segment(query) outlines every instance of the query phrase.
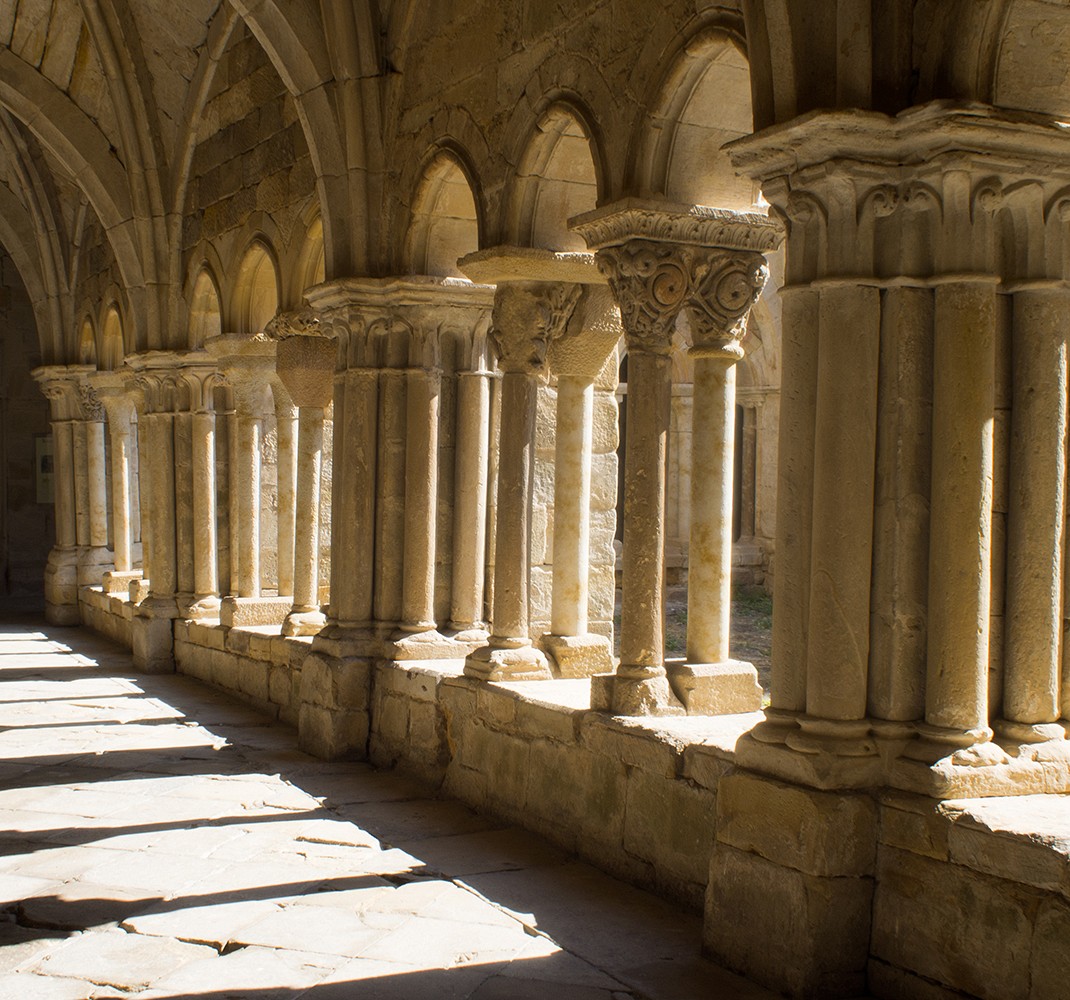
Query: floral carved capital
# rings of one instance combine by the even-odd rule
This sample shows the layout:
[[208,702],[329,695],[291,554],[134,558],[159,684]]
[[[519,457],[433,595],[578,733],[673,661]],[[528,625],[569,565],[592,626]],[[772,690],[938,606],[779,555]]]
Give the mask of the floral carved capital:
[[606,277],[620,307],[622,323],[630,350],[641,350],[651,353],[666,354],[670,351],[672,333],[677,317],[684,306],[689,286],[688,255],[683,248],[670,244],[641,240],[630,240],[623,244],[600,249],[596,255],[597,264]]
[[728,349],[732,353],[742,353],[738,346],[745,333],[747,316],[762,291],[768,276],[768,269],[762,254],[711,249],[694,251],[691,268],[691,279],[686,305],[694,346],[701,348],[715,347]]

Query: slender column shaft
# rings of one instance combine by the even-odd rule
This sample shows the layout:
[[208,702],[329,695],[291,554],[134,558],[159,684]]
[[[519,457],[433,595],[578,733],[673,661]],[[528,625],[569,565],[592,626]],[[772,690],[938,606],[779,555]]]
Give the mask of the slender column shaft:
[[874,288],[851,286],[821,289],[820,299],[813,491],[813,512],[807,666],[806,708],[809,716],[840,721],[862,720],[866,713],[876,434],[877,387],[879,363],[879,291]]
[[501,449],[502,387],[501,376],[490,379],[490,422],[488,438],[487,518],[486,537],[486,569],[484,593],[484,604],[487,619],[492,618],[495,584],[495,569],[497,554],[497,533],[498,487]]
[[227,443],[229,490],[228,496],[229,564],[230,592],[238,596],[242,561],[241,544],[241,522],[242,516],[241,501],[238,480],[240,474],[239,451],[238,414],[235,408],[228,413],[227,426],[228,432]]
[[[335,454],[335,468],[343,468],[343,496],[333,518],[336,543],[332,545],[331,600],[337,600],[339,622],[365,626],[372,620],[375,577],[373,555],[376,542],[376,485],[379,395],[379,371],[372,369],[349,370],[345,375],[344,433]],[[336,412],[335,424],[336,430],[341,422]]]
[[[277,503],[278,509],[277,532],[278,558],[278,595],[292,595],[294,591],[295,553],[295,508],[297,465],[296,447],[297,411],[289,401],[276,402],[277,450]],[[276,385],[275,392],[281,391]]]
[[585,635],[588,629],[591,467],[594,393],[593,383],[589,378],[563,374],[558,377],[556,416],[553,559],[551,630],[554,635],[569,636]]
[[929,288],[896,287],[883,292],[879,377],[876,486],[874,496],[874,540],[868,709],[871,718],[896,721],[916,720],[924,715],[930,478],[931,474],[933,293]]
[[438,471],[439,411],[441,395],[440,374],[436,371],[413,369],[408,372],[406,383],[406,441],[404,507],[404,576],[402,606],[402,627],[409,632],[429,631],[435,628],[434,604]]
[[173,414],[175,469],[183,471],[175,477],[176,588],[187,605],[195,592],[195,501],[193,477],[187,472],[194,467],[192,417],[191,412],[186,411]]
[[728,660],[730,628],[732,503],[735,409],[735,358],[726,356],[699,356],[695,358],[692,436],[691,512],[688,557],[688,595],[687,660],[692,663],[720,663]]
[[328,609],[328,619],[335,624],[342,618],[341,612],[343,581],[348,589],[354,577],[355,551],[349,534],[355,526],[344,520],[348,512],[347,505],[351,505],[355,499],[349,487],[352,474],[348,469],[349,463],[346,459],[345,416],[346,389],[348,381],[347,372],[335,373],[333,387],[333,461],[331,491],[331,517],[332,533],[330,579],[330,603]]
[[141,464],[138,428],[138,422],[135,416],[131,418],[128,441],[129,505],[130,515],[130,537],[132,542],[142,542],[140,495]]
[[321,480],[324,428],[324,412],[321,407],[303,406],[299,408],[299,436],[297,461],[294,610],[305,611],[318,609],[319,547]]
[[625,480],[621,646],[620,675],[635,678],[664,676],[664,576],[666,456],[671,400],[671,369],[669,355],[648,353],[629,344]]
[[74,474],[74,498],[75,504],[77,544],[81,546],[90,546],[89,489],[89,479],[87,433],[87,422],[83,420],[72,421],[72,431],[74,454],[73,470]]
[[496,552],[509,554],[509,559],[496,561],[493,619],[493,638],[527,643],[529,622],[529,536],[537,388],[534,378],[519,372],[505,372],[502,378],[501,446],[498,470]]
[[142,547],[142,574],[151,584],[154,553],[155,548],[152,533],[153,524],[151,515],[152,477],[152,435],[150,431],[152,415],[148,413],[142,413],[139,418],[137,429],[138,453],[138,487],[139,513]]
[[746,406],[743,411],[740,499],[740,538],[753,538],[755,534],[757,483],[756,485],[757,429],[757,411],[756,407]]
[[115,568],[117,572],[128,572],[132,569],[131,552],[131,456],[132,437],[130,423],[124,414],[117,414],[117,419],[109,419],[108,424],[111,444],[113,545]]
[[403,550],[405,525],[406,376],[404,369],[383,369],[380,374],[379,413],[379,457],[377,502],[375,508],[376,533],[375,538],[375,590],[374,605],[376,621],[388,626],[395,626],[400,623],[402,616],[404,562],[396,557]]
[[818,291],[798,288],[782,293],[783,340],[783,378],[781,392],[777,483],[776,566],[774,581],[770,698],[772,711],[800,712],[806,708],[807,667],[807,632],[809,617],[809,589],[813,509],[814,417],[816,405],[818,306]]
[[52,421],[54,461],[54,499],[56,523],[56,542],[58,548],[69,548],[77,545],[77,530],[74,500],[74,482],[75,478],[74,457],[73,422],[69,420]]
[[147,512],[152,522],[151,535],[153,542],[151,592],[153,596],[169,597],[174,595],[176,586],[175,479],[174,458],[173,415],[169,413],[154,413],[146,415],[152,469],[150,479],[151,494]]
[[105,453],[104,425],[102,421],[92,420],[85,423],[87,462],[88,513],[88,526],[89,544],[95,547],[106,547],[108,543],[107,502],[107,473]]
[[490,404],[489,375],[481,372],[463,372],[458,375],[457,386],[456,470],[455,474],[451,626],[460,630],[474,627],[484,620],[483,598],[486,552]]
[[216,424],[214,411],[194,413],[192,420],[193,545],[196,595],[198,599],[218,595],[216,503],[216,458],[215,454]]
[[[1024,727],[1055,723],[1061,715],[1060,692],[1066,473],[1067,400],[1067,310],[1070,305],[1070,293],[1061,288],[1017,291],[1013,299],[1013,400],[1010,454],[1010,496],[1008,508],[1006,611],[1003,718]],[[1046,730],[1037,737],[1054,734]]]
[[260,454],[261,422],[258,417],[239,412],[237,418],[237,448],[238,454],[236,490],[238,496],[239,526],[238,597],[259,597],[261,592],[260,569]]
[[926,720],[932,726],[958,733],[964,743],[989,735],[987,714],[992,508],[996,293],[992,281],[941,285],[935,291],[932,480],[929,576],[929,609]]

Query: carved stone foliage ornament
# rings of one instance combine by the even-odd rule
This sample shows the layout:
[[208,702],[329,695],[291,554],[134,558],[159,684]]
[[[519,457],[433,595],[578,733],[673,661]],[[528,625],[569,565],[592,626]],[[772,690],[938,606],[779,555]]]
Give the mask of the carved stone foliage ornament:
[[682,249],[674,245],[643,240],[631,240],[621,245],[600,249],[595,256],[598,266],[606,276],[621,309],[622,322],[630,348],[665,354],[669,352],[673,326],[687,296],[689,283],[686,259]]
[[498,286],[495,299],[492,336],[499,350],[502,371],[535,374],[545,369],[548,348],[551,341],[564,332],[582,292],[582,285],[553,282],[509,282]]
[[692,333],[692,340],[696,347],[720,347],[733,346],[736,351],[745,333],[745,320],[765,285],[769,273],[762,254],[697,250],[692,253],[691,284],[686,306]]

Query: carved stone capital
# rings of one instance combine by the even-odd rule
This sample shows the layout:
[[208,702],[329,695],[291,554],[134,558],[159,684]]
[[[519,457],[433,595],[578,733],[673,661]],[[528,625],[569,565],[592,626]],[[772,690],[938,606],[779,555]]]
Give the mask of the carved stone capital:
[[310,307],[278,313],[269,321],[264,330],[265,335],[271,339],[280,341],[293,337],[325,337],[329,335],[328,324],[320,321],[324,318],[320,312]]
[[552,340],[562,334],[573,314],[583,286],[560,282],[524,282],[501,283],[495,292],[492,336],[499,351],[500,365],[503,371],[526,374],[536,374],[544,370],[549,346]]
[[739,345],[746,331],[746,318],[765,285],[768,275],[764,257],[758,253],[697,249],[692,252],[691,283],[685,308],[689,319],[694,347],[699,351],[714,349],[741,356],[742,350]]
[[587,285],[583,287],[583,295],[563,333],[550,345],[549,360],[554,375],[596,378],[623,333],[620,310],[610,288],[605,286]]
[[279,377],[296,406],[325,408],[330,404],[333,388],[333,379],[337,351],[333,341],[321,336],[294,335],[280,341],[276,357],[276,369]]
[[38,383],[42,393],[49,401],[52,420],[56,421],[84,419],[82,386],[89,386],[85,379],[95,370],[90,366],[46,366],[35,369],[32,374]]
[[677,318],[686,301],[689,285],[687,257],[677,245],[634,239],[621,245],[605,247],[596,253],[597,264],[606,276],[620,308],[622,322],[629,349],[658,354],[668,354],[671,346],[672,332]]

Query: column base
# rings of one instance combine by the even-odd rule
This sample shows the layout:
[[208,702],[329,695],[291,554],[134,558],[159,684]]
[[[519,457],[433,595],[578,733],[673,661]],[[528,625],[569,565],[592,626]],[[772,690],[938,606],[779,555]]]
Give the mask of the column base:
[[130,602],[139,606],[148,598],[151,590],[151,581],[147,579],[141,578],[130,581],[128,594]]
[[464,676],[487,681],[509,681],[550,680],[552,676],[546,656],[541,650],[529,645],[506,647],[487,645],[472,652],[465,661]]
[[281,635],[286,636],[309,636],[318,634],[326,625],[327,617],[317,608],[300,608],[294,607],[287,615],[282,624]]
[[467,623],[451,621],[448,625],[447,630],[449,634],[455,641],[471,645],[473,649],[487,644],[490,636],[489,629],[482,623]]
[[105,546],[84,546],[79,548],[77,559],[77,579],[79,586],[97,586],[101,584],[104,573],[114,568],[114,560],[113,553]]
[[44,574],[45,616],[49,624],[61,626],[73,626],[81,623],[78,599],[77,558],[78,553],[76,548],[53,548],[48,557]]
[[453,638],[444,635],[435,629],[418,632],[398,631],[391,636],[394,647],[393,659],[398,660],[428,660],[457,659],[465,657],[472,651],[470,646],[459,643]]
[[366,758],[368,750],[371,661],[363,659],[343,659],[314,652],[303,661],[301,669],[298,718],[298,740],[300,749],[320,759],[329,760]]
[[110,596],[128,596],[130,591],[130,584],[141,579],[141,570],[119,571],[112,570],[104,573],[102,579],[104,592]]
[[786,743],[789,747],[802,753],[831,755],[845,758],[876,756],[877,747],[871,733],[871,723],[869,719],[849,720],[828,719],[802,714],[797,717],[797,730],[787,736]]
[[995,725],[995,732],[1001,741],[1022,744],[1036,744],[1045,743],[1052,740],[1063,740],[1067,738],[1067,732],[1064,725],[1057,722],[1053,723],[1031,724],[1002,719],[997,721]]
[[245,627],[269,625],[281,625],[292,608],[292,597],[235,597],[229,596],[222,599],[219,609],[220,624],[227,627]]
[[541,643],[544,649],[556,663],[557,675],[563,678],[581,678],[603,673],[612,672],[614,664],[608,639],[603,636],[589,633],[580,635],[559,635],[549,634],[542,637]]
[[221,601],[217,595],[195,595],[193,600],[186,609],[186,615],[188,619],[196,621],[213,620],[219,617]]
[[746,661],[728,660],[718,663],[699,664],[682,662],[670,662],[665,665],[670,685],[689,715],[707,716],[750,713],[760,711],[762,706],[763,693],[755,667]]
[[615,715],[632,717],[647,716],[684,716],[686,711],[673,692],[665,675],[659,675],[637,678],[608,673],[591,676],[591,706],[592,710],[609,712]]

